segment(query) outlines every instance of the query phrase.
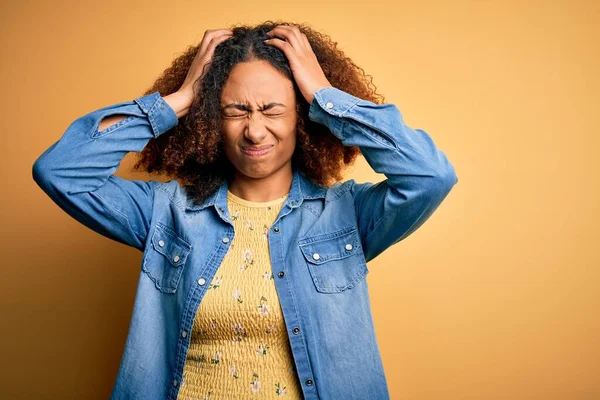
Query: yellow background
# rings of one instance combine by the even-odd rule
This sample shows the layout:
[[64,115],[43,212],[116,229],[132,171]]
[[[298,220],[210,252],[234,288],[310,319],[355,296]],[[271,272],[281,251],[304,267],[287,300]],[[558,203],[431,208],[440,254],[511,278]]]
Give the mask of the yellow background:
[[[143,1],[2,2],[0,17],[2,56],[2,182],[1,345],[0,399],[108,399],[119,366],[132,309],[142,254],[94,233],[64,213],[35,184],[30,173],[34,159],[59,138],[72,120],[97,108],[138,97],[187,45],[198,43],[205,30],[278,18],[307,23],[331,36],[354,61],[372,75],[379,92],[399,107],[408,126],[426,130],[455,167],[460,181],[430,220],[411,236],[370,263],[368,277],[375,323],[392,399],[600,399],[600,328],[599,175],[600,3],[596,1],[346,1],[330,0],[287,2],[243,1]],[[362,159],[346,175],[360,181],[384,179]],[[145,175],[129,171],[135,155],[129,153],[117,175],[144,180]]]

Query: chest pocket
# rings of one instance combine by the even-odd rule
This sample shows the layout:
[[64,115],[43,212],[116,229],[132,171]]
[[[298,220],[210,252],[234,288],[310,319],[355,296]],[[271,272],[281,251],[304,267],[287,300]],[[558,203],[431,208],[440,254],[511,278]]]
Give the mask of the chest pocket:
[[368,272],[357,229],[353,227],[349,227],[333,232],[304,238],[299,241],[301,251],[307,263],[308,269],[317,290],[323,293],[337,293],[350,288],[366,276]]
[[143,263],[143,270],[155,284],[156,288],[165,293],[175,293],[182,274],[184,266],[192,247],[188,242],[179,236],[171,229],[159,223],[155,227],[151,240],[151,244],[145,255]]

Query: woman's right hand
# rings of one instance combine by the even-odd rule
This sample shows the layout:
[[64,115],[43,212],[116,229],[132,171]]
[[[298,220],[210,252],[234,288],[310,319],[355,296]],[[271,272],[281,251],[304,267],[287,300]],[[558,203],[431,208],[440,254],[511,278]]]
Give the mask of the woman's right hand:
[[204,78],[204,66],[211,61],[216,46],[226,40],[232,37],[233,33],[231,29],[218,29],[214,30],[206,30],[200,44],[198,52],[193,60],[186,77],[182,85],[178,91],[179,92],[188,96],[191,104],[196,94],[195,89],[197,80]]

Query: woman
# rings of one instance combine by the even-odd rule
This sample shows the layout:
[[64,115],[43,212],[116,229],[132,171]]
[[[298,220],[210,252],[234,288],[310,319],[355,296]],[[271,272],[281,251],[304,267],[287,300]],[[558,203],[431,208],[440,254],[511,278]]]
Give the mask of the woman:
[[[366,279],[368,262],[412,233],[428,219],[458,180],[453,167],[424,130],[408,128],[395,104],[381,104],[364,73],[325,36],[306,26],[268,21],[258,26],[207,31],[199,45],[182,54],[144,96],[97,110],[74,120],[60,139],[37,159],[32,174],[39,186],[72,217],[101,234],[144,252],[131,323],[112,399],[175,399],[179,398],[232,399],[287,397],[301,399],[389,399],[389,394],[373,325]],[[167,182],[126,180],[112,174],[129,151],[143,152],[138,165],[150,172],[165,172],[177,178]],[[341,182],[341,171],[361,153],[373,169],[387,178],[377,183]]]

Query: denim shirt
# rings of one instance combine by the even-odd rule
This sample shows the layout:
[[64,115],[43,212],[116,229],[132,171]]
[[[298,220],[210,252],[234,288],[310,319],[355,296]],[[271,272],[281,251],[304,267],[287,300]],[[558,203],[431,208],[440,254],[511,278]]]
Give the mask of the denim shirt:
[[[295,169],[289,194],[268,233],[268,243],[275,285],[279,297],[295,365],[305,399],[390,399],[373,323],[366,276],[369,272],[368,263],[388,248],[410,235],[430,217],[458,180],[452,165],[424,130],[407,127],[397,106],[390,104],[379,105],[356,97],[334,87],[325,87],[316,92],[309,108],[309,118],[325,126],[347,146],[359,146],[366,160],[375,171],[385,175],[385,181],[358,183],[352,179],[326,187],[316,184]],[[73,218],[102,235],[142,251],[143,257],[129,330],[111,399],[177,399],[196,311],[235,235],[227,204],[227,181],[201,204],[195,206],[177,180],[165,182],[121,179],[113,174],[127,153],[141,151],[147,143],[179,123],[175,110],[157,92],[105,107],[82,116],[71,123],[60,139],[50,146],[33,164],[33,179],[52,200]],[[112,114],[125,114],[126,119],[99,131],[100,120]]]

